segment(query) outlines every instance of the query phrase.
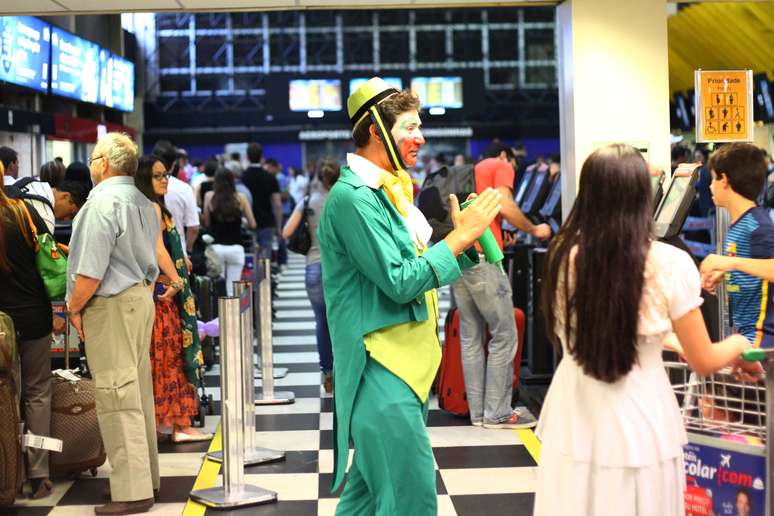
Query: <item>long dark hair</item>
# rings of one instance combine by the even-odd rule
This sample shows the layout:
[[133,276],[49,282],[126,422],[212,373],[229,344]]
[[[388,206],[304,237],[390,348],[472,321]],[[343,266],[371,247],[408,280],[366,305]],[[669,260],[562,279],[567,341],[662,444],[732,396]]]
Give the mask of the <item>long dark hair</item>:
[[235,179],[232,171],[224,167],[221,167],[215,172],[213,186],[213,196],[211,200],[210,207],[211,212],[221,221],[232,221],[241,219],[241,206],[238,198],[236,194]]
[[150,200],[159,205],[165,218],[172,218],[171,214],[166,207],[163,196],[156,195],[153,186],[153,175],[152,170],[153,166],[156,162],[165,163],[157,156],[144,156],[139,159],[137,171],[134,178],[136,187]]
[[[550,246],[545,268],[542,295],[542,306],[547,332],[556,346],[558,339],[557,330],[562,331],[570,353],[588,375],[611,384],[628,373],[637,360],[637,326],[640,300],[643,289],[645,264],[651,237],[652,195],[647,164],[636,148],[621,144],[613,144],[594,151],[583,164],[577,198],[566,222]],[[556,328],[557,319],[554,309],[560,299],[564,304],[564,328]],[[574,259],[575,279],[574,289],[570,289],[569,274],[571,253],[578,252]],[[574,344],[569,335],[573,328]]]
[[[16,224],[19,231],[29,246],[33,245],[32,238],[27,223],[24,201],[10,198],[5,195],[3,188],[0,188],[0,271],[10,274],[13,270],[7,254],[6,237],[6,229],[5,224]],[[4,181],[5,167],[2,161],[0,161],[0,181]]]

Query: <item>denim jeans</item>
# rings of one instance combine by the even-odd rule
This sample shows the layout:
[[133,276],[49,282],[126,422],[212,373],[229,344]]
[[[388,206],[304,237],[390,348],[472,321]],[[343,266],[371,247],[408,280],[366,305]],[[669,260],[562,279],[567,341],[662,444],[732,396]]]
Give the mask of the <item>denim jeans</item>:
[[321,369],[325,374],[330,373],[333,369],[333,363],[332,346],[328,326],[325,303],[323,293],[321,262],[306,265],[305,280],[305,284],[308,296],[314,313],[316,325],[316,337]]
[[275,234],[275,227],[266,227],[256,229],[256,239],[259,247],[258,252],[259,258],[272,258],[272,245]]
[[[279,265],[287,265],[288,259],[288,255],[287,242],[284,238],[280,238],[278,244],[278,253],[277,260]],[[284,227],[288,220],[290,216],[289,214],[283,214],[282,226]]]
[[[471,422],[498,423],[508,419],[512,412],[513,363],[518,345],[517,331],[513,312],[511,288],[508,278],[496,265],[484,262],[482,257],[481,263],[465,271],[460,279],[453,284],[454,295],[459,309],[460,319],[461,355]],[[483,343],[487,325],[491,334],[488,346],[488,357],[484,351]]]

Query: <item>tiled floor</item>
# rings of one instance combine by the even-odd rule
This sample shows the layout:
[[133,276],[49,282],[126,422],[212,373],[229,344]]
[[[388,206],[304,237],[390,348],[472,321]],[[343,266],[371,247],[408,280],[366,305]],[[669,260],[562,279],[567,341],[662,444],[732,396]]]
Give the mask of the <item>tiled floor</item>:
[[[303,277],[304,263],[302,258],[293,256],[280,281],[273,334],[275,364],[290,369],[285,378],[275,380],[276,388],[296,393],[296,402],[290,405],[256,407],[256,441],[260,446],[287,451],[286,460],[272,464],[246,467],[246,482],[278,492],[278,503],[230,511],[229,514],[303,516],[334,515],[338,494],[329,491],[333,467],[332,446],[332,400],[320,387],[312,312],[304,290]],[[428,430],[435,457],[437,473],[438,511],[440,516],[494,514],[527,515],[532,514],[535,462],[520,441],[515,431],[482,429],[470,426],[467,421],[440,411],[433,398],[428,423]],[[151,514],[178,515],[182,513],[209,443],[185,445],[162,445],[160,458],[162,478],[161,499],[152,509]],[[103,503],[102,492],[107,483],[108,464],[100,468],[97,478],[84,477],[76,481],[58,481],[51,497],[34,502],[20,499],[9,513],[21,515],[92,515],[92,506]],[[206,375],[207,391],[214,396],[217,413],[220,407],[220,378],[217,366]],[[449,307],[448,290],[443,290],[440,297],[442,316]],[[214,430],[219,418],[215,416],[207,418],[207,427]],[[224,514],[209,508],[205,514]]]

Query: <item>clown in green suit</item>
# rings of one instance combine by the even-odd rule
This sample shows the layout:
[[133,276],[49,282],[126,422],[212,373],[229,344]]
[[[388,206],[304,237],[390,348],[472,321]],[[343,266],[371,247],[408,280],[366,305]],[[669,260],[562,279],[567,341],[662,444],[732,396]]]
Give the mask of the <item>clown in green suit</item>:
[[373,78],[354,92],[348,100],[348,114],[352,122],[356,152],[347,156],[347,163],[327,199],[318,228],[322,260],[324,292],[335,363],[334,474],[332,491],[340,487],[346,471],[350,439],[354,446],[353,462],[337,510],[337,515],[423,516],[437,514],[437,503],[433,454],[425,426],[429,391],[440,362],[441,352],[437,329],[438,307],[435,288],[455,282],[463,270],[479,260],[472,246],[500,210],[500,194],[489,188],[461,213],[457,198],[450,199],[455,229],[433,247],[427,246],[432,230],[413,202],[413,187],[405,166],[415,166],[418,151],[423,144],[418,98],[408,91],[398,92],[381,79]]

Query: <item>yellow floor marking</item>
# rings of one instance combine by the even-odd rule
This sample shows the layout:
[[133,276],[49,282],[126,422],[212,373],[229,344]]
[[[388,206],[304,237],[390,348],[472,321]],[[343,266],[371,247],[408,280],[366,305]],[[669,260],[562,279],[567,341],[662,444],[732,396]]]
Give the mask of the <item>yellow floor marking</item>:
[[[202,466],[193,487],[193,490],[206,489],[214,486],[221,468],[221,463],[213,461],[205,456]],[[202,516],[205,514],[206,506],[189,499],[183,511],[183,516]],[[222,450],[222,442],[221,427],[219,423],[207,453]]]
[[517,429],[516,432],[529,453],[535,461],[538,465],[540,461],[541,443],[531,429]]

